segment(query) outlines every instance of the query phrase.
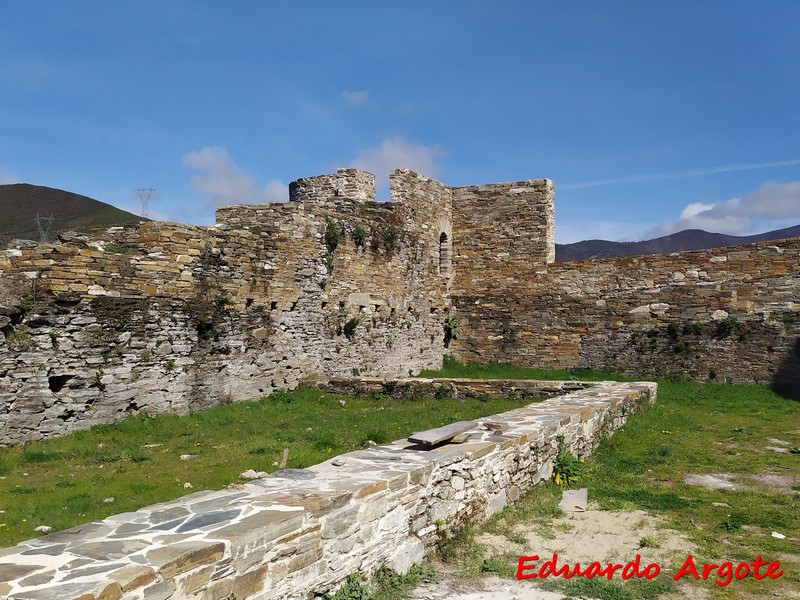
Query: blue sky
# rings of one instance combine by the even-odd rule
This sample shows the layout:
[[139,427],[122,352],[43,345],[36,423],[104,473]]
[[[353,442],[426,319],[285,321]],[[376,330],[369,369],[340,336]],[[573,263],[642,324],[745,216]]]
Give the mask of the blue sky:
[[198,224],[214,223],[213,208],[220,204],[281,200],[289,181],[351,165],[372,170],[383,183],[390,168],[408,167],[455,186],[545,177],[556,181],[557,242],[592,238],[641,239],[689,227],[740,234],[800,224],[800,2],[789,0],[543,2],[521,1],[254,1],[224,2],[141,0],[136,2],[0,0],[0,183],[23,182],[68,189],[139,213],[134,187],[155,187],[150,216]]

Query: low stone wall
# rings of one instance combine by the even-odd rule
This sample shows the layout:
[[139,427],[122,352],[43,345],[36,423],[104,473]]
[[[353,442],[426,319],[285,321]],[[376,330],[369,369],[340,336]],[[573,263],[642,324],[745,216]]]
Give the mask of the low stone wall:
[[[465,444],[445,444],[428,450],[403,441],[349,453],[304,470],[284,470],[251,483],[232,485],[221,491],[206,491],[39,538],[0,552],[0,596],[15,600],[95,600],[120,599],[138,600],[310,598],[339,587],[350,573],[372,574],[384,563],[400,571],[421,560],[440,538],[451,534],[469,520],[481,521],[517,499],[525,490],[551,476],[552,462],[561,442],[580,457],[592,452],[601,439],[620,427],[630,414],[655,400],[656,384],[601,382],[564,395],[480,420],[508,423],[508,429],[500,433],[479,426],[468,432]],[[572,385],[576,382],[547,382],[546,386]]]
[[576,381],[552,381],[501,379],[435,378],[403,378],[396,380],[366,378],[333,378],[319,382],[316,386],[332,393],[351,395],[365,395],[377,393],[396,398],[445,395],[457,398],[462,397],[480,397],[484,395],[491,398],[505,396],[545,398],[591,387],[591,383]]

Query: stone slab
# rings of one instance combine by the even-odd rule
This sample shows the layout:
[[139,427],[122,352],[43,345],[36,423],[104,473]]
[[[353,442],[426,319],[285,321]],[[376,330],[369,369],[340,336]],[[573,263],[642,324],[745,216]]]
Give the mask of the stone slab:
[[477,421],[459,421],[454,423],[437,428],[415,433],[408,437],[408,441],[425,446],[434,446],[450,440],[456,436],[477,427]]

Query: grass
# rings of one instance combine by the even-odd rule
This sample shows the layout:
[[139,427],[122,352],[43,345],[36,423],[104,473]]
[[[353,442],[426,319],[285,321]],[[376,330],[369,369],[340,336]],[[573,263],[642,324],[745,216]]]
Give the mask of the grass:
[[[694,562],[753,561],[757,554],[768,560],[781,560],[785,574],[778,580],[735,580],[725,588],[713,584],[713,579],[697,582],[715,597],[763,597],[800,590],[800,549],[797,538],[800,527],[800,495],[796,486],[779,491],[764,481],[764,474],[800,477],[800,455],[775,452],[764,447],[776,445],[768,438],[779,438],[790,448],[800,446],[800,403],[779,396],[764,386],[659,381],[658,402],[641,415],[633,415],[625,426],[604,442],[586,463],[582,485],[588,488],[590,500],[607,510],[644,510],[665,518],[670,528],[683,532],[698,549]],[[496,515],[479,530],[499,534],[519,543],[519,527],[546,528],[559,513],[560,489],[551,483],[532,489],[514,506]],[[548,585],[577,596],[590,596],[608,600],[657,598],[675,587],[670,579],[679,565],[662,565],[662,575],[651,581],[612,582],[577,578],[567,581],[548,580]],[[439,377],[623,379],[608,373],[524,370],[504,365],[462,365],[450,362],[440,371],[424,374]],[[475,575],[487,559],[506,560],[505,572],[515,566],[516,557],[492,557],[472,540],[460,540],[465,549],[456,552],[463,576]],[[754,487],[738,491],[710,490],[683,482],[687,474],[730,473]],[[643,537],[642,546],[656,545],[658,541]],[[772,530],[786,535],[786,539],[771,538]]]
[[499,399],[487,403],[476,399],[427,398],[398,400],[379,396],[356,398],[327,394],[315,389],[302,388],[292,392],[280,392],[267,399],[222,406],[186,416],[149,416],[141,414],[115,425],[101,425],[58,438],[0,450],[0,534],[0,546],[8,546],[40,534],[34,528],[44,525],[55,531],[205,489],[220,489],[238,480],[239,474],[249,469],[271,472],[276,470],[285,448],[289,448],[288,468],[303,468],[342,453],[363,447],[369,442],[382,443],[406,437],[412,432],[504,411],[529,403],[531,400]]
[[368,582],[356,575],[350,576],[343,586],[333,594],[327,594],[323,596],[323,600],[396,600],[407,598],[410,591],[420,584],[436,580],[436,574],[430,565],[413,565],[408,573],[403,575],[385,567],[378,570],[372,580]]

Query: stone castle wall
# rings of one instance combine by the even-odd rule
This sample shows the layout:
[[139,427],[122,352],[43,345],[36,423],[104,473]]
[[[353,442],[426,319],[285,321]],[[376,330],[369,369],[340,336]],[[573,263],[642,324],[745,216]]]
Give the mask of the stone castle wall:
[[533,276],[546,272],[548,264],[554,261],[555,252],[554,231],[554,185],[551,180],[542,179],[518,182],[454,188],[453,193],[454,264],[455,278],[453,289],[453,296],[466,295],[478,296],[486,294],[501,293],[513,296]]
[[695,379],[772,384],[779,388],[800,388],[800,238],[711,250],[554,264],[544,273],[518,283],[514,294],[465,294],[452,297],[461,333],[452,350],[460,360],[484,362],[494,360],[525,366],[548,368],[588,368],[655,376],[676,375]]
[[[72,237],[54,245],[23,245],[0,253],[0,444],[23,442],[122,418],[136,411],[183,413],[222,402],[257,397],[315,376],[404,376],[438,366],[448,351],[465,361],[503,361],[531,367],[596,368],[642,374],[757,382],[800,388],[798,240],[697,252],[554,264],[554,184],[546,179],[455,188],[404,169],[391,172],[389,204],[374,202],[374,176],[354,169],[340,169],[337,173],[293,181],[288,203],[220,207],[215,228],[149,223]],[[444,322],[456,320],[458,340],[445,348]]]
[[[372,175],[345,169],[335,175],[298,181],[290,203],[225,207],[218,211],[219,226],[210,228],[153,223],[74,237],[60,244],[11,248],[0,255],[0,444],[29,441],[102,422],[114,422],[136,411],[184,413],[228,401],[258,397],[316,375],[405,375],[440,366],[444,352],[442,323],[449,309],[445,280],[438,275],[439,223],[451,208],[446,186],[407,171],[393,173],[397,203],[375,203],[367,193],[373,181]],[[440,202],[433,208],[416,186],[444,191]]]

